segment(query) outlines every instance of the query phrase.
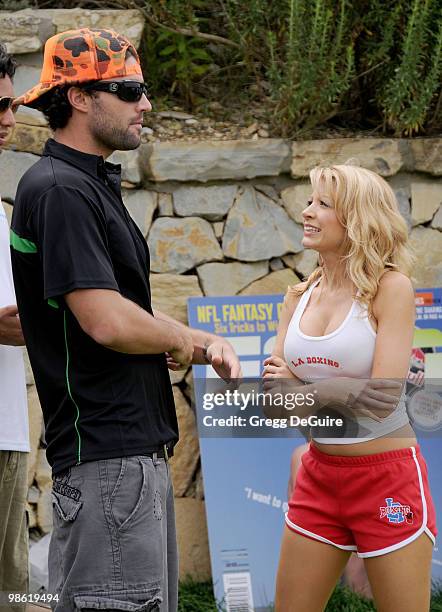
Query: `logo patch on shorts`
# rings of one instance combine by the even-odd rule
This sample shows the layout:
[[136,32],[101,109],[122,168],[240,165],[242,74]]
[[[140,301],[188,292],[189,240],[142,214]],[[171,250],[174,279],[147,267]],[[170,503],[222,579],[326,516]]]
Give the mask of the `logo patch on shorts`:
[[389,523],[394,524],[404,524],[402,523],[413,524],[413,513],[410,506],[402,504],[398,502],[394,502],[392,497],[388,497],[390,498],[385,498],[386,506],[380,506],[380,519],[387,518]]

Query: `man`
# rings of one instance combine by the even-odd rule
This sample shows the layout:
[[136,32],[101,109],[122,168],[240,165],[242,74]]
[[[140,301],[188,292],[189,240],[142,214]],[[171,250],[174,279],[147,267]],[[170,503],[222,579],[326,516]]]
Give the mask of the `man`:
[[[27,453],[29,449],[28,421],[25,376],[21,346],[24,342],[16,307],[9,247],[9,226],[3,206],[0,199],[0,605],[1,609],[9,609],[7,593],[16,593],[27,592],[28,578],[28,542],[25,506],[27,493]],[[0,148],[5,144],[10,132],[15,127],[12,80],[15,72],[16,64],[0,43]]]
[[177,609],[177,568],[173,500],[167,461],[179,436],[167,364],[173,369],[191,363],[211,363],[224,379],[240,377],[240,364],[229,343],[217,337],[189,328],[160,313],[152,314],[148,247],[121,200],[119,167],[103,161],[116,149],[129,150],[139,147],[143,113],[151,110],[136,50],[128,40],[110,30],[80,29],[56,35],[46,42],[41,82],[23,96],[20,102],[43,110],[55,135],[47,143],[42,158],[24,176],[18,188],[11,233],[13,268],[20,314],[45,419],[48,459],[53,469],[54,528],[49,555],[49,591],[58,597],[57,612],[77,609],[173,611]]

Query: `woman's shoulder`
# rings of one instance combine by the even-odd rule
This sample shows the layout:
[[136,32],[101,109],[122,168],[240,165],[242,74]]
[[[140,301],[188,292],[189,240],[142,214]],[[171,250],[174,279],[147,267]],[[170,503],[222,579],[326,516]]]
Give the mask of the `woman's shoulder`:
[[396,291],[410,294],[413,290],[411,279],[403,273],[395,270],[386,270],[381,277],[378,284],[378,289],[376,297],[380,294]]
[[388,270],[384,272],[378,284],[378,289],[373,301],[373,312],[376,318],[376,311],[383,310],[389,307],[394,308],[395,304],[407,302],[414,306],[414,292],[411,280],[407,275],[395,270]]

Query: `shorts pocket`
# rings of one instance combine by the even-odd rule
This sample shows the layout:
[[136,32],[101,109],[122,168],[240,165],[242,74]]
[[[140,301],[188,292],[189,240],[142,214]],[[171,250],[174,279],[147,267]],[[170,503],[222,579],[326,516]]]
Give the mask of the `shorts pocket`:
[[122,458],[122,464],[119,477],[110,498],[112,513],[116,526],[120,531],[125,530],[133,521],[142,505],[146,493],[147,481],[145,466],[138,456]]
[[58,516],[63,522],[67,523],[75,521],[80,510],[84,502],[77,501],[72,499],[71,498],[53,491],[52,491],[51,495],[52,499],[52,504]]
[[79,610],[86,612],[94,610],[118,610],[130,612],[160,612],[160,607],[162,600],[159,588],[152,591],[146,592],[135,591],[112,592],[104,594],[99,594],[95,590],[93,594],[82,594],[74,595],[74,600],[75,610]]

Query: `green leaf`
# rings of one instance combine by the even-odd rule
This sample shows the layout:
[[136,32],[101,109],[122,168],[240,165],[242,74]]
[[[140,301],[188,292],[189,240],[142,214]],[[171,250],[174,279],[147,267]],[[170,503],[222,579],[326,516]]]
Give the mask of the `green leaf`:
[[166,56],[176,52],[177,51],[177,47],[174,45],[170,45],[161,50],[159,54],[161,56]]

